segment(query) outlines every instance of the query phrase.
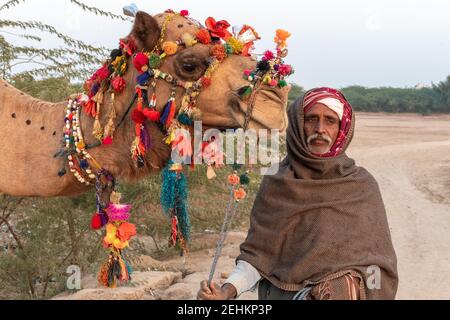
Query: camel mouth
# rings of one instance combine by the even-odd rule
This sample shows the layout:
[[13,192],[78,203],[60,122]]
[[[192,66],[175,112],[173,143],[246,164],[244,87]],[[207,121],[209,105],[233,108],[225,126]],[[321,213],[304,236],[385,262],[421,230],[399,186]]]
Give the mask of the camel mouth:
[[281,88],[262,85],[256,94],[254,105],[250,115],[247,114],[249,106],[247,101],[242,100],[238,93],[240,89],[231,91],[230,97],[228,101],[228,105],[233,118],[242,128],[244,125],[246,117],[250,116],[250,127],[256,129],[274,129],[285,130],[286,124],[286,104],[287,96],[286,91]]

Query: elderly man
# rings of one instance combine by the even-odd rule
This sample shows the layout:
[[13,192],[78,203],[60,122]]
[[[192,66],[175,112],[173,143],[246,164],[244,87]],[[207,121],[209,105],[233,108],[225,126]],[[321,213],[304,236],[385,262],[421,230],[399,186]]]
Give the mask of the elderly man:
[[351,106],[340,91],[329,88],[317,88],[307,92],[302,100],[297,100],[289,110],[289,126],[287,134],[288,155],[283,161],[277,174],[265,177],[255,201],[251,216],[251,223],[247,238],[241,246],[241,254],[236,258],[237,266],[221,288],[214,282],[209,286],[203,281],[198,295],[198,299],[232,299],[258,286],[259,299],[329,299],[334,300],[379,299],[394,299],[398,284],[396,257],[392,244],[385,209],[377,183],[368,171],[355,165],[355,161],[344,154],[354,135],[355,116]]

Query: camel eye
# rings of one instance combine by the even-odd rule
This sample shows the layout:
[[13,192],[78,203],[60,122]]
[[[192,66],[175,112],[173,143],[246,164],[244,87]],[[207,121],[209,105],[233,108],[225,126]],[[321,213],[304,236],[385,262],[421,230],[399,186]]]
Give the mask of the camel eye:
[[196,65],[193,63],[184,63],[182,66],[184,70],[185,71],[189,73],[193,73],[196,69]]

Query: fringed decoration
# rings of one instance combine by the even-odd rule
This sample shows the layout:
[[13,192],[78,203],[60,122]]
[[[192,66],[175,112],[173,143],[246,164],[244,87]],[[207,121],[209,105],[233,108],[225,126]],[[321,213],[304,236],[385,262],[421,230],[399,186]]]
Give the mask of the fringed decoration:
[[[103,209],[103,215],[107,217],[108,221],[106,225],[106,234],[103,240],[104,247],[110,249],[108,260],[102,266],[98,275],[98,281],[103,285],[107,287],[115,287],[126,282],[131,280],[131,268],[124,258],[122,250],[129,246],[129,240],[136,235],[136,229],[135,225],[127,222],[130,216],[131,205],[127,204],[120,204],[121,194],[112,191],[107,208]],[[102,172],[108,180],[111,178],[106,171]],[[100,181],[100,176],[98,180]]]
[[95,120],[93,125],[93,129],[92,133],[95,138],[101,141],[103,138],[103,129],[101,125],[99,120],[100,110],[100,103],[97,102],[96,107],[96,113]]
[[104,135],[103,142],[102,140],[103,145],[109,145],[112,143],[115,130],[115,126],[114,122],[116,117],[115,104],[115,95],[113,92],[111,95],[111,109],[108,122],[104,130]]
[[171,241],[172,245],[177,244],[181,247],[182,251],[186,251],[186,241],[189,241],[190,235],[190,220],[187,207],[187,200],[188,194],[187,181],[185,175],[180,169],[180,165],[171,163],[170,161],[163,171],[163,180],[161,198],[161,202],[164,211],[171,219],[172,224]]
[[152,142],[151,137],[148,131],[147,125],[144,123],[142,128],[141,129],[140,140],[143,145],[145,148],[147,150],[151,149],[152,145]]
[[166,129],[169,128],[175,115],[176,107],[175,98],[173,97],[171,97],[168,101],[161,116],[160,121],[161,123],[165,125]]
[[147,119],[152,122],[156,122],[160,121],[161,114],[160,113],[160,112],[153,108],[146,108],[145,110],[144,108],[143,114],[145,117]]
[[138,87],[136,90],[138,97],[137,107],[132,114],[132,118],[135,123],[135,133],[136,137],[132,144],[131,149],[132,158],[136,163],[139,168],[145,166],[144,157],[147,149],[151,147],[151,140],[149,134],[145,125],[145,117],[143,113],[143,93],[142,89]]
[[193,125],[194,122],[193,121],[189,115],[183,112],[178,115],[177,119],[181,124],[191,126],[189,125]]

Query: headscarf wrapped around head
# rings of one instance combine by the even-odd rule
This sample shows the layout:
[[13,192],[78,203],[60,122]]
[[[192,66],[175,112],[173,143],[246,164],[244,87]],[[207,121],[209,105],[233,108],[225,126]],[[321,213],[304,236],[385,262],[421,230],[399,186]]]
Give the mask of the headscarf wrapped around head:
[[333,157],[343,151],[345,139],[349,132],[352,125],[352,108],[350,104],[341,92],[335,89],[325,87],[321,87],[309,91],[305,94],[303,106],[303,110],[304,114],[316,104],[319,103],[323,104],[336,113],[340,121],[340,129],[337,138],[328,152],[317,156],[322,157]]

